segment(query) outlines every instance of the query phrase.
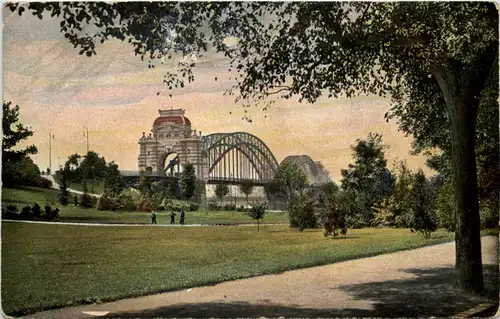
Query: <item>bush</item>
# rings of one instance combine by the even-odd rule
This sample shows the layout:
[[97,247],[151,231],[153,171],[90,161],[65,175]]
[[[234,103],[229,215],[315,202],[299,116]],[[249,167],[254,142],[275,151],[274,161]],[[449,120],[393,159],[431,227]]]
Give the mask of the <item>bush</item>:
[[15,219],[19,217],[19,212],[17,206],[11,204],[6,207],[2,207],[2,218],[5,219]]
[[21,211],[20,216],[23,219],[31,219],[33,215],[32,212],[32,208],[29,206],[24,206]]
[[219,206],[216,203],[210,202],[209,201],[208,206],[209,210],[217,210],[215,211],[219,210]]
[[80,198],[80,206],[84,207],[85,208],[92,208],[96,206],[98,200],[99,199],[86,193],[84,193]]
[[[112,199],[105,194],[104,194],[98,199],[96,207],[97,210],[114,210],[118,208],[118,206],[117,202],[113,199]],[[83,207],[83,202],[82,205]]]
[[236,205],[232,204],[226,204],[225,206],[224,204],[224,209],[227,211],[232,211],[236,210]]
[[52,188],[53,184],[52,181],[49,180],[43,177],[40,177],[37,182],[38,186],[39,187],[49,189],[47,188]]
[[57,220],[59,216],[59,209],[57,208],[53,210],[50,205],[46,205],[45,208],[45,212],[43,216],[45,219],[50,220]]
[[118,203],[119,209],[123,210],[130,211],[136,210],[136,206],[135,201],[132,195],[127,193],[122,192],[119,197],[118,199]]
[[357,215],[351,215],[345,216],[345,222],[348,228],[357,229],[359,229],[365,226],[365,217],[359,214],[355,214]]
[[42,214],[42,211],[40,205],[37,203],[35,203],[32,208],[32,214],[34,218],[35,219],[40,218]]
[[154,208],[152,201],[146,198],[140,201],[136,208],[137,211],[144,212],[151,212]]
[[290,226],[298,229],[302,231],[307,228],[316,228],[318,225],[318,219],[315,213],[313,203],[309,201],[301,200],[295,200],[295,202],[291,204],[291,208],[289,211],[289,218]]
[[189,211],[197,211],[199,209],[199,205],[192,203],[190,203],[189,206]]

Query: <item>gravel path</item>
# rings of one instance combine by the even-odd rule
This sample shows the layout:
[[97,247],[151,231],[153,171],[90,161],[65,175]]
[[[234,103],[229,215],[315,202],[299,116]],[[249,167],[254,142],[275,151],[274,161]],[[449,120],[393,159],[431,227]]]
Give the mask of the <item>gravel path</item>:
[[[59,189],[59,185],[55,180],[52,175],[40,175],[43,177],[51,181],[52,183],[52,188],[55,189]],[[84,192],[76,190],[69,188],[68,187],[68,191],[75,194],[82,195],[83,193]],[[95,197],[99,197],[102,195],[100,194],[95,194],[90,193],[88,194]]]
[[455,243],[449,243],[322,266],[227,282],[215,285],[122,300],[108,303],[79,306],[48,311],[29,316],[29,318],[84,318],[97,316],[126,318],[171,317],[215,317],[224,318],[247,317],[376,317],[450,316],[467,310],[482,303],[498,301],[498,237],[485,235],[482,239],[482,247],[486,286],[489,293],[481,298],[461,292],[453,286],[454,274]]

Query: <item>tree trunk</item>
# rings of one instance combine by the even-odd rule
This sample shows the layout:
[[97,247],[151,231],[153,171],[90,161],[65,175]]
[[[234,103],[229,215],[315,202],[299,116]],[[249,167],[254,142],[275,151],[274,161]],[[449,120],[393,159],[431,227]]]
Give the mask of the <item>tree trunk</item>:
[[477,178],[475,148],[475,131],[480,92],[483,88],[489,71],[477,67],[465,68],[461,63],[454,62],[434,73],[444,97],[447,108],[451,129],[453,188],[455,201],[454,206],[456,226],[455,236],[456,248],[456,273],[458,286],[465,290],[480,293],[484,290],[481,252],[479,208],[478,203]]
[[260,231],[259,227],[260,227],[259,219],[257,219],[258,225],[258,233]]

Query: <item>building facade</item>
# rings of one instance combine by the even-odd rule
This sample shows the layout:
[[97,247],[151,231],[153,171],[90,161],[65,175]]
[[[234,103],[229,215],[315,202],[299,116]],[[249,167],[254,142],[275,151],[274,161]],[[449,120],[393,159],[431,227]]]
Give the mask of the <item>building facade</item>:
[[159,117],[155,119],[150,133],[146,135],[145,131],[139,140],[140,150],[138,161],[138,165],[139,169],[159,175],[175,175],[182,171],[182,167],[189,163],[193,164],[196,172],[197,178],[202,180],[206,180],[208,173],[208,167],[205,142],[202,137],[202,132],[193,130],[189,119],[184,116],[186,110],[180,109],[173,109],[169,110],[159,110]]

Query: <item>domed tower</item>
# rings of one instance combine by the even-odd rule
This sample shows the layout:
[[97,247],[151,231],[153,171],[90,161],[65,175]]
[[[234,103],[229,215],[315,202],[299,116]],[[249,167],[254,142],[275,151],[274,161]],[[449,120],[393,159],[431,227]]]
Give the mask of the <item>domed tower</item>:
[[171,160],[175,160],[176,169],[179,173],[182,167],[189,162],[195,164],[195,169],[201,173],[204,171],[201,166],[203,161],[200,157],[204,148],[204,144],[201,138],[201,131],[198,136],[192,129],[190,120],[184,115],[186,110],[180,109],[173,109],[169,110],[159,110],[159,116],[154,120],[151,132],[147,137],[144,132],[139,142],[140,146],[140,152],[138,164],[140,170],[156,172],[163,176],[167,157],[172,154],[177,155]]

